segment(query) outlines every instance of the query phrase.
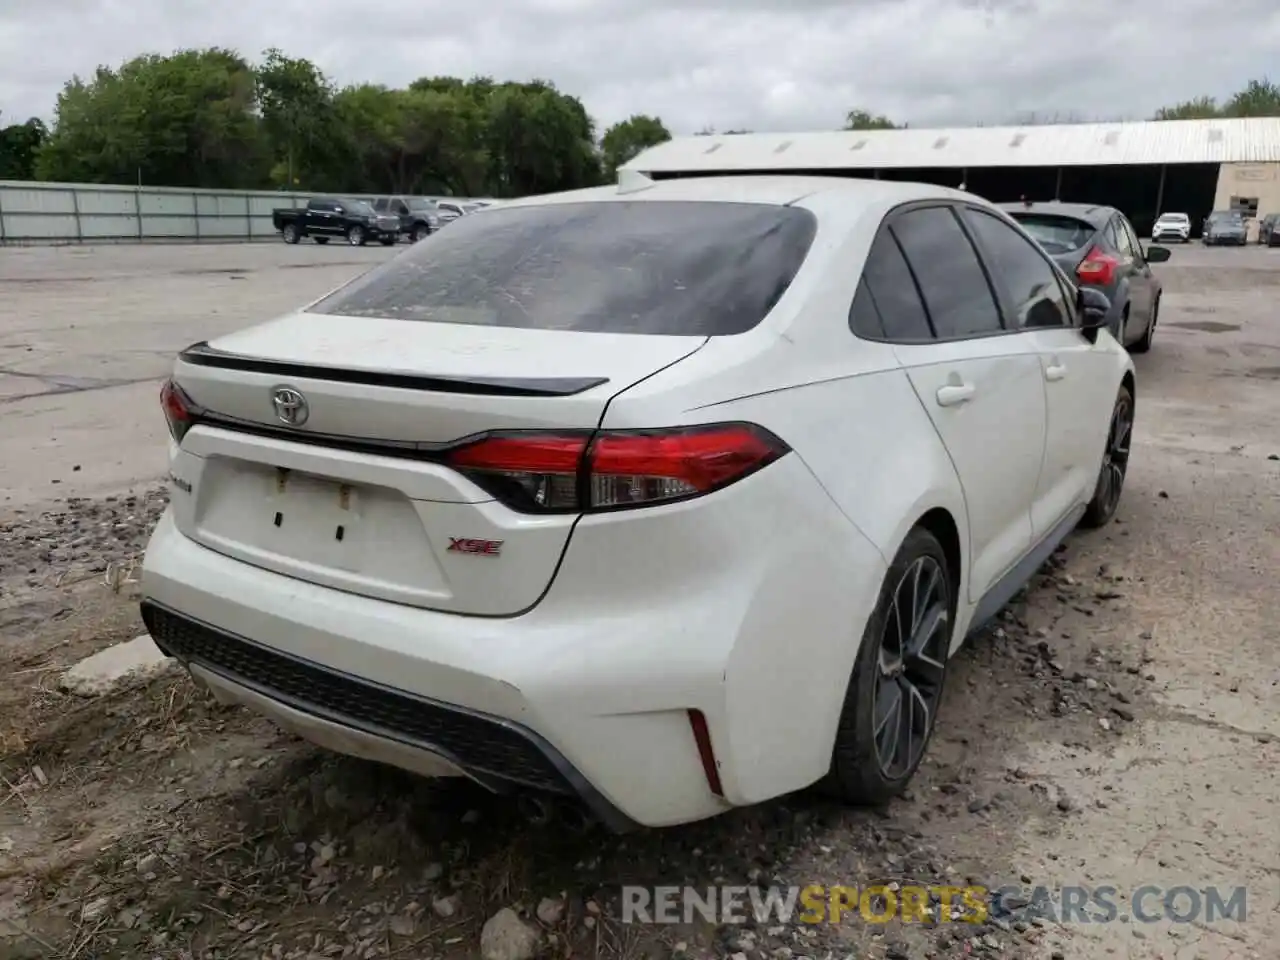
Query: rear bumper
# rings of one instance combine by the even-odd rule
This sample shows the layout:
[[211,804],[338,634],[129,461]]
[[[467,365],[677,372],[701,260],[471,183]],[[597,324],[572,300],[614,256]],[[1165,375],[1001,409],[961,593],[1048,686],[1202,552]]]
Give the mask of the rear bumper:
[[[860,637],[884,576],[884,558],[837,509],[797,456],[788,456],[753,476],[703,499],[646,510],[588,516],[579,522],[552,586],[537,607],[517,618],[458,616],[360,596],[270,572],[212,551],[182,535],[166,512],[149,543],[143,570],[144,617],[158,644],[226,698],[248,705],[323,746],[431,775],[466,775],[492,789],[530,789],[577,796],[614,829],[684,823],[800,789],[821,777],[829,766],[837,720]],[[690,722],[690,709],[705,716],[722,791],[713,792]]]
[[308,740],[339,752],[393,765],[427,776],[468,776],[491,790],[519,787],[579,797],[603,823],[620,832],[633,828],[635,823],[596,791],[560,752],[536,733],[512,721],[415,696],[333,670],[311,661],[290,656],[248,639],[234,635],[146,599],[140,607],[145,625],[162,652],[186,665],[196,679],[223,700],[248,706]]

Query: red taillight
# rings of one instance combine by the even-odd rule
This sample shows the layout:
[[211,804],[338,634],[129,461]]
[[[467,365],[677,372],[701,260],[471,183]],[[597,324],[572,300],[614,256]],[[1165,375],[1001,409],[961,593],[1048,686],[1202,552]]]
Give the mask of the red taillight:
[[478,484],[515,509],[530,511],[562,511],[579,509],[578,476],[591,434],[584,432],[575,434],[511,434],[490,436],[449,452],[444,459],[448,465],[468,475]]
[[585,432],[557,434],[513,433],[483,438],[446,454],[445,463],[463,472],[513,508],[537,512],[604,510],[676,501],[711,492],[747,476],[788,452],[787,446],[771,434],[755,425],[732,423],[663,430]]
[[1094,247],[1079,265],[1076,272],[1080,282],[1098,285],[1110,285],[1114,278],[1116,269],[1119,265],[1119,260]]
[[161,390],[161,403],[170,434],[179,444],[194,423],[197,407],[175,382],[171,379],[166,381]]

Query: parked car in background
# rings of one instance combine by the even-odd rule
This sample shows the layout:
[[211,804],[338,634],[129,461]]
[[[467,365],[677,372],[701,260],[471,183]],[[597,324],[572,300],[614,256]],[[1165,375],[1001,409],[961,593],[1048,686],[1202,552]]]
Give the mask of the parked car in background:
[[1259,226],[1258,243],[1269,247],[1274,246],[1280,246],[1280,213],[1272,213],[1264,216],[1260,222]]
[[321,197],[310,200],[305,208],[275,208],[272,214],[273,225],[280,233],[286,243],[296,244],[308,236],[323,245],[335,237],[344,239],[351,245],[362,246],[371,239],[390,246],[399,239],[400,219],[388,213],[378,214],[366,200]]
[[1157,218],[1152,230],[1152,240],[1156,242],[1167,241],[1175,241],[1181,243],[1189,243],[1191,232],[1191,219],[1186,213],[1164,213]]
[[434,203],[427,199],[419,197],[393,196],[376,198],[373,204],[375,211],[382,213],[389,213],[398,217],[400,222],[400,233],[414,242],[420,241],[440,227],[440,219]]
[[1242,246],[1247,244],[1247,225],[1241,213],[1233,210],[1212,211],[1205,220],[1202,237],[1202,242],[1206,245],[1231,245]]
[[882,804],[908,786],[938,725],[949,656],[1010,600],[1077,525],[1103,526],[1116,514],[1130,456],[1136,376],[1131,358],[1103,328],[1110,304],[1094,286],[1078,288],[1016,222],[982,199],[939,186],[837,178],[732,176],[671,180],[516,200],[454,224],[297,313],[184,350],[162,392],[174,494],[146,549],[141,613],[155,642],[225,700],[243,703],[322,745],[432,776],[466,776],[489,788],[580,799],[612,827],[677,825],[816,784],[845,801]]
[[459,218],[470,214],[482,208],[482,203],[466,201],[446,200],[438,200],[435,204],[438,215],[443,223],[451,222]]
[[1144,250],[1131,223],[1119,210],[1106,206],[1052,202],[1003,203],[1002,208],[1024,228],[1077,283],[1099,290],[1109,298],[1111,313],[1107,321],[1112,335],[1131,351],[1140,353],[1149,350],[1158,320],[1163,285],[1149,265],[1168,261],[1169,249],[1153,245]]

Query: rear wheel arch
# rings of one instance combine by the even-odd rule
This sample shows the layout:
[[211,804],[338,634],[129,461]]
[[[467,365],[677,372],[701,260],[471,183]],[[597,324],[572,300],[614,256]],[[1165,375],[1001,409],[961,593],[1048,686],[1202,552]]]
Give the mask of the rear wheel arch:
[[927,511],[912,528],[923,528],[932,534],[942,547],[946,556],[949,579],[954,597],[958,606],[963,576],[964,559],[959,527],[951,513],[946,508],[936,507]]

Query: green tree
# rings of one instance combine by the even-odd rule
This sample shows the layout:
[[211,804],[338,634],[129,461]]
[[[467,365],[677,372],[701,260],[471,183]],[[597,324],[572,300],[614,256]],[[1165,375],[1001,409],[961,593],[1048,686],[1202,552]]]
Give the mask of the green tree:
[[48,131],[44,123],[38,118],[32,118],[24,123],[0,127],[0,180],[30,180],[35,178],[35,169],[38,152],[48,136]]
[[256,84],[251,66],[231,50],[184,50],[170,56],[144,55],[127,62],[117,71],[101,66],[90,81],[72,78],[57,99],[55,128],[40,151],[36,171],[42,179],[100,182],[143,182],[156,185],[210,187],[258,187],[266,183],[270,167],[269,148],[257,113]]
[[1225,118],[1265,117],[1280,116],[1280,85],[1264,78],[1250,80],[1246,86],[1221,104],[1213,97],[1202,96],[1158,110],[1153,117],[1154,120],[1175,120]]
[[1271,117],[1280,116],[1280,86],[1265,78],[1258,80],[1251,80],[1244,89],[1238,92],[1227,101],[1222,110],[1223,115],[1229,117]]
[[484,145],[488,155],[490,192],[495,196],[504,197],[557,191],[595,185],[602,182],[600,159],[595,147],[594,125],[579,99],[560,93],[550,82],[534,81],[529,83],[506,83],[495,86],[484,98],[486,113]]
[[301,182],[314,182],[325,177],[333,167],[340,134],[337,128],[332,85],[320,70],[307,59],[288,57],[275,47],[264,52],[264,59],[255,72],[257,98],[266,134],[270,139],[278,166],[273,170],[272,180],[293,188]]
[[852,109],[847,113],[843,130],[865,130],[898,129],[898,125],[891,121],[887,116],[876,114],[864,109]]
[[646,149],[671,139],[671,134],[659,118],[638,114],[615,124],[606,131],[601,141],[602,159],[606,178],[615,179],[617,169]]
[[1220,110],[1214,97],[1202,96],[1158,110],[1152,119],[1158,121],[1163,121],[1197,119],[1208,119],[1220,116]]

